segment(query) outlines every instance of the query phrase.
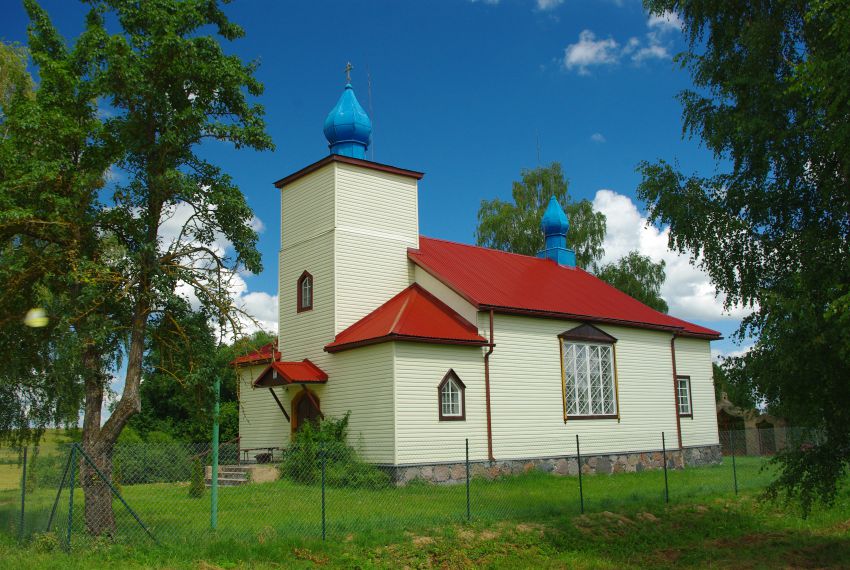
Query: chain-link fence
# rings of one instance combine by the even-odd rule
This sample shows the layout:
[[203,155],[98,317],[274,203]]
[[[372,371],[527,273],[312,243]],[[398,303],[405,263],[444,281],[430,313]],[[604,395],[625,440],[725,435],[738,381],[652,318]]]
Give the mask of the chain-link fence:
[[[220,446],[217,482],[214,489],[210,446],[177,443],[116,445],[111,455],[111,465],[75,444],[44,448],[6,449],[0,453],[0,530],[24,541],[39,533],[67,548],[105,539],[122,542],[191,543],[215,537],[270,539],[274,537],[345,540],[355,535],[434,528],[469,521],[534,521],[557,516],[608,510],[650,510],[671,502],[698,502],[763,488],[775,475],[769,457],[789,445],[806,445],[805,431],[777,427],[773,433],[721,432],[720,443],[679,448],[678,433],[649,432],[624,436],[581,435],[554,442],[545,457],[523,457],[519,450],[534,449],[541,441],[511,439],[511,447],[494,446],[495,461],[489,460],[490,449],[480,436],[405,447],[361,453],[346,444],[318,439],[297,441],[286,449],[241,450],[237,442]],[[774,445],[746,446],[752,438],[774,437]],[[395,461],[374,460],[382,455]]]

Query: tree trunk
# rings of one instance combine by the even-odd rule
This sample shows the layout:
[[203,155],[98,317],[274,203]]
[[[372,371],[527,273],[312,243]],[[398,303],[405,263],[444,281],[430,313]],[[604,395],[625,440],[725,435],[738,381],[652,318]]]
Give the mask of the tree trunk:
[[[83,427],[83,449],[104,476],[112,482],[113,472],[113,450],[121,432],[131,417],[139,411],[141,406],[139,388],[141,380],[147,310],[140,302],[135,309],[128,353],[128,362],[124,388],[121,399],[107,421],[101,427],[101,416],[106,379],[100,370],[99,361],[94,353],[86,356],[86,367],[90,370],[85,383],[85,411]],[[106,482],[82,457],[80,463],[81,484],[84,492],[86,529],[90,534],[112,536],[116,532],[115,518],[112,503],[112,491]]]
[[[105,383],[105,379],[100,368],[100,361],[93,348],[88,348],[84,357],[85,367],[87,371],[85,382],[85,412],[83,426],[83,438],[82,449],[92,460],[106,477],[112,477],[112,453],[113,445],[101,443],[101,416]],[[82,456],[79,461],[80,478],[85,500],[85,520],[87,532],[96,536],[105,535],[110,536],[115,533],[115,518],[112,508],[111,491],[104,481]]]
[[[89,534],[96,536],[113,536],[116,531],[115,517],[112,502],[112,492],[109,486],[89,464],[86,460],[82,458],[80,466],[81,480],[85,498],[85,517],[86,529]],[[112,445],[96,445],[92,448],[82,447],[103,475],[111,479],[112,475]]]

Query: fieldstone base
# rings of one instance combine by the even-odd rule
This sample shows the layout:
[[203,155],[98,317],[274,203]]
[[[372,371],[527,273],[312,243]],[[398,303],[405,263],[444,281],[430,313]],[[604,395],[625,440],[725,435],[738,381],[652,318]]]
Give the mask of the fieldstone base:
[[[470,477],[493,479],[505,476],[518,475],[534,471],[541,471],[561,476],[578,474],[579,464],[576,456],[558,457],[495,461],[470,461]],[[651,469],[662,469],[664,462],[664,455],[661,450],[648,452],[593,455],[582,455],[581,468],[583,474],[606,474],[632,472],[639,472]],[[451,484],[464,482],[466,478],[466,463],[440,463],[434,464],[400,465],[380,465],[379,467],[386,471],[397,485],[403,485],[418,480],[441,484]],[[667,469],[681,469],[686,466],[691,467],[719,464],[722,458],[720,445],[684,448],[683,450],[667,450]]]

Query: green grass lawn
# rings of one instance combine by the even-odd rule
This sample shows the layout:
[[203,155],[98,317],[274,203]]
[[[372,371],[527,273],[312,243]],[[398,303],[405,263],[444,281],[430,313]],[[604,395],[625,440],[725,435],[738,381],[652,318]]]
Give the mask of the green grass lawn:
[[[585,515],[580,514],[578,478],[535,473],[492,481],[473,480],[470,487],[470,521],[466,520],[466,486],[418,484],[388,489],[326,489],[327,541],[321,542],[321,488],[284,481],[221,489],[218,531],[209,531],[209,492],[201,499],[189,498],[187,484],[159,484],[123,486],[123,495],[162,545],[157,548],[116,500],[118,533],[113,542],[85,538],[80,490],[75,492],[71,555],[58,548],[67,533],[69,508],[67,488],[62,494],[52,535],[35,534],[29,546],[21,548],[13,541],[19,518],[20,494],[0,491],[0,532],[8,536],[0,544],[0,567],[17,567],[24,558],[35,567],[97,567],[107,563],[153,567],[310,566],[320,563],[340,567],[528,567],[561,567],[700,566],[705,565],[765,567],[812,564],[819,567],[840,567],[850,565],[850,499],[846,488],[835,506],[804,520],[796,512],[759,501],[756,494],[772,477],[761,458],[738,458],[739,497],[734,496],[731,463],[668,472],[670,503],[665,502],[663,471],[583,477]],[[27,497],[27,532],[44,530],[56,489],[39,489]]]
[[[467,521],[466,489],[464,485],[435,485],[422,483],[381,489],[343,489],[328,487],[325,494],[326,535],[330,537],[387,533],[387,529],[412,530]],[[299,485],[286,479],[269,483],[219,488],[218,536],[237,539],[272,532],[288,536],[321,538],[322,508],[321,488],[316,485]],[[529,521],[581,513],[578,477],[561,477],[538,472],[494,480],[473,479],[470,486],[470,518],[475,521]],[[186,483],[159,483],[144,485],[126,485],[121,489],[124,497],[159,542],[191,544],[210,532],[210,492],[201,498],[190,498]],[[593,512],[631,507],[654,508],[665,503],[664,472],[655,470],[640,473],[588,476],[582,479],[585,511]],[[733,495],[733,476],[730,461],[719,466],[668,471],[669,492],[672,503]],[[42,488],[27,496],[25,523],[26,533],[45,530],[56,493],[56,488]],[[741,491],[763,488],[772,477],[762,458],[739,458],[737,473]],[[14,534],[19,525],[20,492],[0,491],[0,528]],[[115,501],[119,541],[134,543],[147,540],[133,517],[119,502]],[[84,540],[83,496],[78,488],[75,492],[72,520],[72,540]],[[68,528],[69,492],[65,488],[56,512],[54,529],[65,534]]]
[[[18,450],[7,448],[0,448],[0,491],[6,490],[19,489],[21,481],[22,472],[20,460],[20,454]],[[39,445],[39,453],[43,455],[54,455],[60,452],[60,445],[69,443],[72,439],[66,435],[63,430],[58,430],[53,429],[46,430]],[[28,451],[32,453],[34,448],[31,446]]]

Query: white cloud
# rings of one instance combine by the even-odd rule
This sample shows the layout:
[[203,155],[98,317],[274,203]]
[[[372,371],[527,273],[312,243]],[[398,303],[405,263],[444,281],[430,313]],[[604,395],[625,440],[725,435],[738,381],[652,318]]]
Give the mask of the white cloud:
[[537,10],[544,11],[551,10],[563,4],[564,0],[536,0]]
[[480,3],[488,5],[495,5],[499,4],[500,0],[468,0],[472,3]]
[[671,55],[667,47],[658,43],[650,43],[650,44],[642,47],[636,51],[631,57],[632,61],[638,64],[651,59],[669,59]]
[[642,38],[633,36],[623,44],[611,37],[598,41],[593,31],[586,29],[579,34],[579,42],[566,46],[562,66],[567,70],[577,70],[580,75],[588,75],[592,66],[615,65],[625,58],[629,58],[633,64],[639,65],[650,60],[670,59],[672,43],[666,32],[681,29],[682,22],[675,13],[667,12],[659,16],[651,15],[647,22],[648,30]]
[[735,348],[725,349],[712,347],[711,352],[712,361],[720,363],[725,358],[739,357],[745,355],[753,348],[754,344],[749,344],[744,346],[739,346]]
[[604,243],[605,253],[601,263],[614,262],[634,249],[656,262],[665,260],[666,280],[660,292],[669,306],[670,314],[685,319],[712,321],[724,319],[741,319],[749,312],[741,308],[733,308],[729,313],[723,310],[723,297],[718,295],[707,274],[690,262],[690,257],[668,249],[669,226],[661,229],[647,223],[646,217],[642,216],[633,201],[628,197],[603,188],[596,193],[593,202],[594,209],[606,214],[607,230]]
[[[235,306],[251,317],[242,316],[239,320],[244,333],[249,334],[261,329],[276,333],[278,317],[278,297],[262,291],[249,291],[247,283],[241,273],[232,271],[224,273],[222,285],[227,290]],[[203,232],[203,224],[194,217],[195,211],[189,204],[184,202],[169,208],[165,213],[159,227],[160,252],[184,248],[197,242],[195,231]],[[216,254],[222,257],[232,253],[232,245],[223,234],[217,232],[208,248]],[[187,283],[179,282],[176,291],[185,298],[195,309],[201,305],[193,287]],[[256,232],[262,232],[265,227],[262,221],[256,215],[249,223]],[[204,267],[209,258],[201,257],[190,259],[197,267]]]
[[606,142],[606,138],[603,134],[596,132],[597,133],[593,133],[590,137],[590,141],[601,144]]
[[585,75],[589,74],[589,68],[595,66],[616,64],[619,60],[621,51],[618,42],[611,38],[597,40],[595,34],[590,30],[584,29],[579,35],[579,42],[566,46],[563,61],[564,67],[568,70],[577,69],[580,74]]
[[677,13],[669,11],[667,11],[659,15],[657,14],[651,14],[646,25],[651,29],[657,29],[661,31],[681,31],[683,27],[683,22]]

